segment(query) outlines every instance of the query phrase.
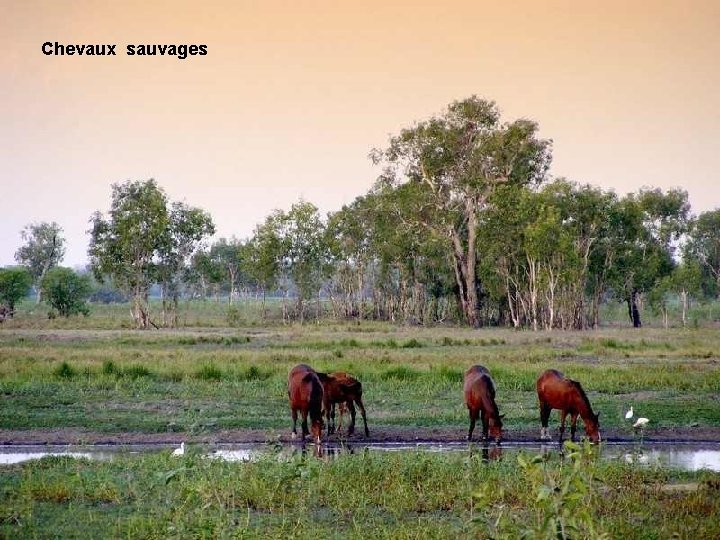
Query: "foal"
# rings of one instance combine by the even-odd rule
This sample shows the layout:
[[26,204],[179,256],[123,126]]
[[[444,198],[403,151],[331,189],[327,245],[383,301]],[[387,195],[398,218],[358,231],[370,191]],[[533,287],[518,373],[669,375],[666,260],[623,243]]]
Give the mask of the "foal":
[[365,437],[369,437],[369,432],[364,405],[362,401],[362,385],[360,381],[345,372],[336,372],[329,374],[318,372],[318,375],[322,383],[324,391],[324,399],[323,406],[328,427],[328,436],[335,428],[335,405],[339,403],[340,409],[340,420],[342,422],[343,404],[350,410],[351,420],[348,430],[348,436],[354,433],[356,416],[355,403],[360,410],[364,424]]

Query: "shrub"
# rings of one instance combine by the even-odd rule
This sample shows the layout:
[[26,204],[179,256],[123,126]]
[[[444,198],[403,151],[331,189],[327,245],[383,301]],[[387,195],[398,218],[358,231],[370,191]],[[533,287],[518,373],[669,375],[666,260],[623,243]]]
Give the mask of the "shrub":
[[75,369],[69,364],[65,360],[55,369],[54,374],[55,376],[64,379],[71,379],[75,377],[77,373]]
[[208,381],[218,381],[224,379],[224,373],[219,368],[212,364],[208,364],[201,367],[195,374],[197,379]]
[[75,314],[89,315],[89,308],[86,301],[91,292],[90,277],[77,274],[71,268],[57,267],[48,271],[41,283],[42,295],[52,308],[57,311],[59,315],[66,317]]
[[123,376],[133,379],[137,379],[143,377],[148,377],[152,375],[151,371],[146,367],[140,364],[134,364],[123,370]]
[[384,380],[397,380],[408,381],[416,379],[420,374],[416,371],[404,366],[398,366],[384,371],[380,377]]

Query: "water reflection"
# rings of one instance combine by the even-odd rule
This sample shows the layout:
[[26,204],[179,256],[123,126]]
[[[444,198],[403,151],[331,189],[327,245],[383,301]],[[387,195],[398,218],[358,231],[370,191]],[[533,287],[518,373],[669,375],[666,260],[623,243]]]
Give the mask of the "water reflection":
[[[328,460],[344,455],[371,452],[461,452],[478,453],[484,463],[501,459],[504,453],[522,451],[539,453],[547,458],[561,454],[562,448],[555,444],[502,443],[504,445],[470,444],[463,442],[439,443],[433,442],[412,443],[328,443],[317,445],[313,443],[299,444],[220,444],[209,447],[202,445],[189,445],[191,453],[203,455],[208,458],[238,463],[252,461],[264,455],[272,454],[279,460],[290,459],[296,454]],[[601,447],[601,459],[619,460],[629,464],[644,466],[659,466],[694,471],[705,469],[720,473],[720,444],[700,445],[694,444],[658,445],[639,448],[628,445],[604,443]],[[155,452],[171,452],[173,445],[111,446],[0,446],[0,465],[12,465],[49,456],[59,456],[97,460],[109,460],[116,456]]]

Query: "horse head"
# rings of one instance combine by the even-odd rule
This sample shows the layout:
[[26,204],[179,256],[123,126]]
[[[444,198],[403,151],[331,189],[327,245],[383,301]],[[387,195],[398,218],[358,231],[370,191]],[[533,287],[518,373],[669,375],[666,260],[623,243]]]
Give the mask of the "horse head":
[[601,442],[601,437],[599,429],[599,419],[600,413],[595,414],[591,414],[589,418],[584,419],[586,433],[588,437],[592,443],[597,443]]

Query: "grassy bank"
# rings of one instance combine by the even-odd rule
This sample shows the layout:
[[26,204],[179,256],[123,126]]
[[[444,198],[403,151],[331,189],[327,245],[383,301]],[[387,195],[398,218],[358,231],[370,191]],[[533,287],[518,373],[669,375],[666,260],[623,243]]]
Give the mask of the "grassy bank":
[[491,371],[498,387],[498,401],[508,432],[537,429],[538,417],[534,384],[539,372],[551,366],[582,382],[596,410],[601,411],[601,427],[627,433],[623,412],[632,404],[639,415],[651,417],[650,434],[670,428],[720,429],[720,356],[720,333],[712,329],[673,330],[647,329],[615,329],[583,333],[561,332],[542,333],[448,328],[421,329],[374,324],[362,325],[338,325],[140,332],[98,329],[20,328],[4,327],[0,332],[0,429],[13,430],[72,428],[102,433],[118,432],[211,434],[220,430],[264,429],[270,438],[287,434],[286,374],[293,365],[304,361],[321,370],[347,370],[362,380],[371,426],[376,432],[420,428],[456,431],[460,438],[467,422],[461,391],[463,371],[472,364],[485,364]]
[[516,538],[525,533],[535,538],[551,538],[560,527],[575,538],[654,538],[658,537],[709,538],[720,536],[720,474],[688,473],[651,468],[632,468],[617,462],[596,461],[584,455],[582,449],[561,462],[555,454],[546,462],[529,456],[485,462],[479,452],[450,454],[414,453],[344,455],[328,461],[298,454],[288,459],[271,452],[255,462],[231,463],[208,460],[192,454],[179,459],[163,454],[96,462],[52,457],[3,470],[0,492],[0,537],[86,537],[89,528],[108,537],[177,538],[259,537],[268,538],[424,538],[479,537]]

